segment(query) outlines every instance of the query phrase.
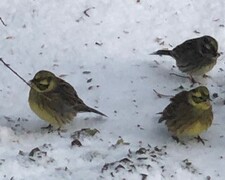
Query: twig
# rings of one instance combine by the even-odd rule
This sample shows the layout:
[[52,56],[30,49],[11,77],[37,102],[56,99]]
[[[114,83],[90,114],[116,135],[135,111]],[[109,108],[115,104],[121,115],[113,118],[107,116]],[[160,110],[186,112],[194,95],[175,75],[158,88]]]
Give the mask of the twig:
[[8,65],[10,64],[5,63],[1,57],[0,60],[8,69],[9,69],[18,77],[30,87],[32,86],[23,78],[15,71]]
[[0,20],[4,26],[7,26],[4,22],[0,16]]
[[82,12],[88,17],[90,17],[89,14],[86,13],[91,9],[95,9],[95,7],[92,7],[88,8]]
[[172,98],[174,96],[170,95],[165,95],[158,92],[154,89],[153,90],[159,98],[167,97]]
[[159,62],[155,60],[154,61],[158,66],[159,64]]

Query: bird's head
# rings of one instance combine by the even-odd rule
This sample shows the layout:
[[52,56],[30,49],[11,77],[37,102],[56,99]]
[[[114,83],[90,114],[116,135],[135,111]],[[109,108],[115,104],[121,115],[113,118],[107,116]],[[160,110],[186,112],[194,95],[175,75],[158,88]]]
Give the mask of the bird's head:
[[48,92],[54,89],[57,85],[57,78],[54,74],[50,72],[45,70],[40,70],[42,71],[37,72],[32,80],[30,80],[30,82],[31,88],[32,88],[38,92]]
[[209,36],[204,36],[200,38],[201,40],[200,46],[201,48],[201,53],[204,55],[206,55],[210,57],[219,57],[220,54],[218,52],[218,44],[217,42],[213,37]]
[[190,92],[189,90],[189,95],[188,99],[189,103],[198,109],[206,110],[210,108],[211,106],[210,101],[209,92],[207,88],[208,87],[202,86],[200,86],[196,88],[191,90]]

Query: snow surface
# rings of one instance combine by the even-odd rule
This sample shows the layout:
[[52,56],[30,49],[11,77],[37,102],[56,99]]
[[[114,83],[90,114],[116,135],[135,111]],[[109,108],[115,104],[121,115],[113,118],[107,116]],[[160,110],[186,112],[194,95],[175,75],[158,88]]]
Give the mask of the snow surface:
[[[108,115],[108,119],[89,113],[79,114],[72,123],[64,127],[64,131],[59,136],[58,132],[49,133],[40,127],[49,125],[37,117],[30,109],[27,102],[29,87],[8,70],[4,65],[0,65],[1,77],[0,82],[1,100],[0,113],[0,179],[20,180],[25,179],[43,179],[47,180],[68,179],[85,180],[100,179],[179,179],[225,179],[225,150],[224,93],[224,55],[221,55],[215,68],[207,74],[212,78],[198,79],[202,84],[207,86],[212,94],[217,93],[219,97],[213,99],[214,122],[207,132],[201,134],[202,138],[207,139],[205,146],[193,140],[186,141],[186,145],[177,144],[170,136],[165,125],[157,123],[159,117],[156,113],[162,111],[169,102],[169,98],[158,98],[153,89],[165,94],[173,95],[181,91],[176,89],[181,85],[188,90],[192,87],[189,80],[170,75],[170,73],[182,74],[175,66],[175,61],[169,57],[158,57],[148,55],[153,51],[163,48],[171,48],[188,39],[205,35],[211,35],[218,40],[220,52],[225,48],[224,14],[225,2],[218,0],[183,0],[146,1],[126,0],[98,0],[94,1],[82,0],[1,0],[0,7],[0,16],[7,26],[0,22],[0,41],[1,57],[22,76],[28,81],[32,78],[37,71],[44,69],[50,70],[73,85],[84,102]],[[86,134],[76,135],[83,128],[95,128],[100,132],[91,137]],[[70,145],[76,138],[83,146]]]

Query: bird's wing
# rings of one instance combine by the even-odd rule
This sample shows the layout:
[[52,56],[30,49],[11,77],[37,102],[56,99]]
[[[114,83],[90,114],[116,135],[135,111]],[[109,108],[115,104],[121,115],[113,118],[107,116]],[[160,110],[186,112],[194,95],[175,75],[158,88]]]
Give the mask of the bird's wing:
[[177,116],[177,112],[178,112],[185,108],[184,107],[184,106],[189,103],[187,103],[188,93],[187,91],[183,91],[177,94],[169,100],[172,102],[163,110],[162,115],[159,120],[159,122],[161,122],[165,120],[173,119]]
[[[176,60],[177,58],[177,66],[189,66],[194,63],[195,64],[199,59],[201,60],[202,55],[200,54],[199,43],[197,39],[190,39],[192,40],[188,40],[174,48],[173,51],[173,53]],[[193,59],[194,59],[194,61],[190,61]]]
[[69,111],[69,112],[73,109],[75,109],[80,106],[85,105],[83,101],[78,97],[77,93],[73,87],[68,83],[61,79],[57,80],[59,81],[57,86],[53,91],[49,92],[47,96],[51,98],[53,108],[57,111]]

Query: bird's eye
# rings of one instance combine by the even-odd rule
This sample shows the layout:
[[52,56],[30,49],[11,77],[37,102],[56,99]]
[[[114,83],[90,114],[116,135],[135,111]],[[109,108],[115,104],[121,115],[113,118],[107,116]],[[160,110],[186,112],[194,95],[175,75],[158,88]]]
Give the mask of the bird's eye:
[[215,55],[216,50],[215,50],[214,46],[211,45],[213,44],[205,43],[202,45],[202,53],[205,54],[210,55],[211,53],[214,57]]
[[211,46],[209,44],[205,44],[204,47],[209,50],[211,49]]
[[41,91],[44,91],[48,89],[50,84],[49,80],[45,78],[45,79],[38,78],[40,79],[36,79],[36,83],[35,83],[37,88]]
[[214,51],[216,52],[218,48],[217,42],[212,39],[208,37],[204,37],[203,40],[203,44],[204,48],[209,50]]
[[200,103],[206,101],[206,99],[202,96],[192,96],[193,101],[196,103]]

